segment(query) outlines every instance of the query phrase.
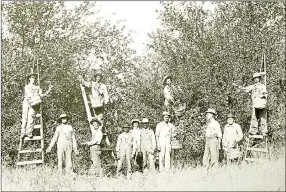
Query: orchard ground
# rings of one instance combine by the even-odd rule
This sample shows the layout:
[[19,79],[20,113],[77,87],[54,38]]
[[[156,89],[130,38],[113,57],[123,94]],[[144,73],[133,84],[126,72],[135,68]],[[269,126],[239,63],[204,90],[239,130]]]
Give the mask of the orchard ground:
[[66,175],[59,175],[55,169],[45,166],[41,166],[33,168],[14,168],[2,167],[2,190],[7,191],[50,191],[54,190],[61,191],[96,191],[102,191],[106,190],[111,191],[115,190],[126,191],[151,191],[158,190],[162,191],[166,190],[171,191],[211,191],[268,191],[285,191],[285,150],[279,158],[274,160],[257,163],[242,163],[241,166],[233,165],[222,165],[218,169],[207,174],[202,167],[180,169],[176,168],[169,173],[159,173],[139,174],[133,175],[132,180],[126,180],[123,176],[118,178],[107,178],[109,177],[98,178],[86,175],[77,175],[73,177]]

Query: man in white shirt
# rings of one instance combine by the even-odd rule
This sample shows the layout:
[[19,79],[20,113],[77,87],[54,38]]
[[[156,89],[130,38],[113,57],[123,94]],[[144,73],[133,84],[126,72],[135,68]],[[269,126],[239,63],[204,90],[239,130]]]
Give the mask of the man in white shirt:
[[[255,135],[256,134],[260,131],[261,131],[262,135],[266,136],[268,131],[267,129],[266,122],[266,108],[268,93],[266,89],[266,85],[262,84],[261,81],[261,76],[266,74],[264,73],[254,73],[253,77],[254,83],[253,85],[250,85],[246,87],[239,86],[235,84],[234,85],[243,90],[247,93],[251,93],[252,101],[252,110],[251,125],[249,130],[249,134]],[[260,122],[260,127],[259,125]]]
[[141,169],[141,165],[138,165],[136,161],[136,159],[141,149],[141,131],[142,131],[140,127],[139,126],[139,119],[133,119],[132,122],[133,129],[131,131],[132,136],[134,141],[133,144],[134,142],[132,153],[132,163],[134,167],[134,170],[139,170]]
[[92,119],[90,122],[91,125],[90,128],[92,135],[92,140],[82,144],[86,144],[90,146],[90,152],[91,158],[93,163],[90,169],[90,173],[93,174],[95,174],[97,176],[101,176],[102,172],[101,168],[101,164],[100,153],[101,155],[100,146],[101,142],[103,135],[103,134],[100,128],[99,127],[101,126],[101,122],[96,118],[92,118]]
[[216,111],[213,109],[208,109],[206,112],[206,117],[207,123],[205,131],[206,140],[205,145],[205,149],[203,159],[203,165],[208,169],[212,167],[216,167],[218,166],[219,152],[222,135],[220,125],[214,118],[215,115],[217,115]]
[[74,151],[76,155],[77,154],[79,153],[77,149],[77,146],[74,132],[72,126],[67,124],[68,122],[68,116],[65,114],[59,115],[58,122],[62,124],[56,127],[56,129],[55,133],[47,150],[48,154],[51,150],[51,149],[55,144],[57,141],[57,146],[58,166],[58,171],[62,173],[62,165],[63,157],[65,157],[65,161],[66,171],[68,173],[73,173],[72,168],[72,151]]
[[243,137],[243,135],[241,127],[239,124],[235,123],[234,119],[234,115],[232,114],[228,114],[227,119],[227,123],[224,128],[223,138],[222,142],[223,148],[225,151],[229,151],[228,150],[233,148],[237,148],[237,144]]
[[171,144],[171,140],[173,131],[175,128],[173,124],[169,122],[170,120],[170,113],[168,112],[163,112],[163,115],[164,121],[161,122],[157,124],[156,128],[156,132],[155,137],[156,135],[157,148],[160,152],[159,153],[159,170],[161,171],[170,169],[170,162]]
[[156,146],[155,136],[154,131],[150,128],[149,121],[147,118],[143,118],[142,120],[142,124],[143,128],[141,132],[141,150],[143,154],[143,167],[144,171],[148,171],[147,160],[149,161],[149,170],[154,171],[155,169],[154,154]]

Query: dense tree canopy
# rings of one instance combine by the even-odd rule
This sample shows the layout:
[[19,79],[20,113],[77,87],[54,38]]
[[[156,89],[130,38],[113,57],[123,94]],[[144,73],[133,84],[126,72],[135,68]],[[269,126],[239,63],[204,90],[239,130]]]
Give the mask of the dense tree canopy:
[[[199,139],[205,122],[203,113],[209,106],[218,110],[218,121],[224,126],[227,113],[234,112],[245,133],[249,129],[251,107],[250,96],[233,88],[232,82],[247,86],[252,83],[252,74],[260,69],[262,53],[266,54],[267,72],[267,86],[269,94],[268,116],[268,125],[270,129],[270,135],[276,146],[284,145],[285,111],[285,21],[285,2],[216,2],[215,12],[206,11],[200,2],[165,2],[160,5],[164,8],[159,12],[160,27],[150,35],[150,41],[143,56],[137,56],[135,50],[130,48],[131,39],[130,34],[124,35],[124,27],[120,22],[114,26],[99,17],[93,7],[97,7],[96,3],[85,2],[73,10],[66,9],[63,2],[13,2],[2,5],[2,13],[8,25],[8,31],[2,33],[2,156],[6,162],[15,163],[20,132],[21,106],[23,98],[24,79],[28,72],[39,64],[41,86],[45,91],[50,83],[54,85],[52,92],[44,101],[45,140],[46,144],[50,141],[56,124],[57,115],[64,112],[72,117],[71,123],[75,128],[79,144],[90,138],[86,116],[78,79],[80,73],[87,80],[92,78],[93,70],[99,68],[104,74],[104,79],[111,96],[111,102],[107,107],[105,119],[113,146],[120,130],[120,125],[125,122],[129,123],[132,118],[148,117],[154,129],[156,123],[160,121],[164,103],[162,79],[168,73],[174,77],[174,83],[181,86],[184,91],[183,97],[187,105],[187,110],[179,125],[184,137],[184,148],[177,154],[189,163],[201,160],[203,141]],[[81,155],[76,158],[76,165],[88,166],[87,148],[79,147]],[[82,18],[86,16],[94,16],[93,22],[86,22]],[[49,162],[55,162],[55,153],[48,157]],[[89,55],[94,55],[94,60],[87,60]]]

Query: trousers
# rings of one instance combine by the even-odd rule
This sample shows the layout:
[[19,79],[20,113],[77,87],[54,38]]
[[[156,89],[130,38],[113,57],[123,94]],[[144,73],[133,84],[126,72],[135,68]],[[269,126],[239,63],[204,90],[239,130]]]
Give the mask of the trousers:
[[171,146],[170,142],[166,142],[168,141],[165,142],[160,144],[159,161],[159,170],[162,171],[165,169],[165,170],[169,170],[170,168],[170,162]]
[[100,146],[98,145],[94,145],[90,147],[90,153],[92,162],[92,166],[91,166],[90,170],[92,173],[100,175],[101,173],[101,161],[100,157],[101,151],[98,150],[100,150]]
[[[249,131],[249,133],[253,134],[257,134],[259,130],[259,126],[262,133],[267,133],[266,118],[266,108],[261,109],[255,108],[253,107],[252,111],[251,124]],[[260,127],[259,125],[260,122]]]
[[65,163],[66,172],[72,172],[72,142],[58,142],[57,145],[58,164],[58,169],[61,173],[62,172],[63,162],[64,159]]
[[208,170],[211,167],[216,167],[218,166],[219,152],[219,143],[218,138],[214,137],[207,137],[206,139],[204,155],[203,156],[203,166],[207,168]]
[[[155,170],[155,167],[154,156],[151,152],[147,151],[142,151],[143,155],[143,169],[144,169],[148,167],[150,171],[151,169],[151,171]],[[149,162],[149,167],[147,166],[147,162]]]
[[25,99],[24,99],[22,107],[22,117],[21,134],[22,136],[27,135],[29,136],[32,135],[33,130],[35,123],[35,118],[36,112],[34,108],[30,106],[27,100]]
[[127,174],[131,173],[131,148],[128,146],[124,147],[126,146],[124,146],[120,148],[119,157],[117,170],[117,174],[118,174],[122,167],[122,165],[125,158],[127,165]]

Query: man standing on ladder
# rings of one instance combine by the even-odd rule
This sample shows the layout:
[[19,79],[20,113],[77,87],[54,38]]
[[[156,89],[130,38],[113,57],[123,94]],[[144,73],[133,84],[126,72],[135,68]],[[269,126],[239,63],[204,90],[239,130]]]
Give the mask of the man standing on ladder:
[[266,86],[260,82],[261,80],[261,76],[266,74],[262,72],[263,73],[254,73],[253,77],[254,83],[253,85],[250,85],[246,87],[239,86],[235,84],[233,85],[241,89],[248,93],[250,92],[251,93],[252,101],[252,111],[251,124],[249,132],[249,134],[254,135],[255,135],[260,131],[264,137],[265,136],[267,135],[266,116],[266,107],[268,92],[267,94]]
[[81,81],[84,86],[91,88],[91,93],[92,93],[90,98],[92,110],[93,110],[94,116],[95,117],[102,123],[101,130],[104,122],[103,121],[104,108],[107,103],[108,105],[109,99],[109,97],[106,85],[103,83],[102,82],[103,77],[102,74],[98,73],[96,73],[94,77],[95,81],[89,82],[84,81],[82,77],[81,76]]
[[32,73],[27,76],[28,85],[27,83],[25,86],[25,94],[22,107],[22,119],[21,134],[21,138],[23,138],[27,136],[31,138],[34,136],[32,134],[35,122],[36,115],[39,111],[41,102],[42,102],[41,98],[47,96],[51,90],[52,86],[50,85],[48,90],[47,92],[43,94],[41,89],[39,86],[35,85],[37,74],[33,73]]

